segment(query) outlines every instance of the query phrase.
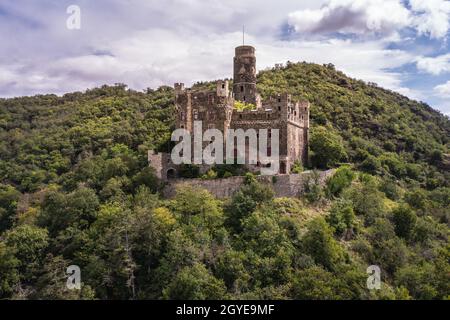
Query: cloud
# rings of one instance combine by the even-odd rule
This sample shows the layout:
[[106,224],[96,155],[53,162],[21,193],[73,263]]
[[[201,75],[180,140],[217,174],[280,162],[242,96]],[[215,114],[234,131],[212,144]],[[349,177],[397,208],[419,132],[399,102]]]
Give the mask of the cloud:
[[[128,84],[131,88],[142,89],[164,85],[170,85],[176,82],[185,82],[188,86],[197,81],[210,80],[232,76],[232,58],[234,54],[234,47],[240,44],[235,40],[240,38],[240,32],[212,33],[206,36],[193,32],[152,28],[144,31],[138,31],[106,44],[102,43],[96,54],[91,53],[51,59],[39,64],[32,62],[8,68],[8,75],[3,81],[0,77],[0,84],[9,84],[0,91],[3,95],[46,92],[61,93],[76,90],[82,90],[106,83],[111,84],[119,82]],[[401,85],[402,77],[400,73],[389,71],[411,61],[412,56],[401,50],[386,49],[383,41],[373,41],[361,42],[349,40],[335,39],[303,41],[293,41],[269,40],[248,34],[248,43],[257,46],[257,65],[260,70],[272,66],[276,63],[290,61],[308,61],[322,64],[333,63],[341,70],[353,77],[376,83],[393,90],[407,90]]]
[[[414,17],[430,15],[434,10],[415,11],[402,0],[377,1],[373,0],[279,0],[262,4],[260,0],[170,0],[166,1],[154,0],[110,0],[78,0],[82,15],[81,31],[66,30],[66,7],[74,2],[70,0],[42,0],[38,2],[22,0],[2,0],[0,6],[0,38],[6,39],[0,49],[0,96],[28,95],[42,93],[62,93],[87,89],[104,84],[125,83],[135,90],[181,82],[190,85],[196,81],[211,80],[232,76],[232,58],[235,47],[242,42],[241,28],[245,23],[247,43],[256,46],[258,68],[263,69],[288,60],[335,64],[338,69],[353,77],[377,83],[381,86],[400,92],[412,98],[427,96],[428,101],[434,96],[417,88],[409,88],[404,81],[407,76],[402,67],[415,61],[419,65],[413,50],[400,49],[406,40],[400,29],[420,23]],[[286,22],[297,30],[312,37],[285,37],[287,28]],[[345,40],[335,33],[349,33],[359,35]],[[426,67],[425,60],[420,63],[424,72]],[[434,54],[431,50],[421,55]],[[437,64],[430,62],[430,69]],[[415,43],[413,38],[408,43]]]
[[387,0],[383,1],[373,0],[331,0],[328,4],[317,10],[300,10],[289,14],[288,23],[294,27],[295,31],[301,33],[326,34],[338,32],[340,33],[361,34],[373,33],[390,34],[400,28],[408,26],[410,22],[410,13],[402,4],[400,0]]
[[436,57],[420,57],[416,58],[416,62],[417,68],[421,71],[434,75],[441,75],[439,74],[450,72],[450,54],[441,55]]
[[444,0],[410,0],[409,2],[413,11],[415,12],[414,23],[417,30],[420,35],[428,35],[432,38],[438,39],[445,38],[450,28],[450,1]]
[[450,98],[450,81],[447,81],[446,83],[439,85],[435,86],[434,89],[434,90],[439,97],[444,98]]
[[337,32],[344,34],[380,34],[384,36],[408,28],[416,30],[418,35],[425,35],[435,39],[445,38],[450,28],[450,0],[411,0],[407,2],[400,0],[329,0],[327,4],[318,9],[310,9],[298,10],[289,14],[288,22],[297,33],[330,34]]

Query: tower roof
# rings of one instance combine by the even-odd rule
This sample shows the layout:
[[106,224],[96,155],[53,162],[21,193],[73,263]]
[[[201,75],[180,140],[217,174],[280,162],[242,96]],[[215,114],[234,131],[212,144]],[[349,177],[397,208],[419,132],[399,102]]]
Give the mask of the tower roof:
[[249,55],[255,55],[255,48],[252,46],[246,45],[242,45],[244,46],[239,46],[235,48],[235,54],[236,56]]

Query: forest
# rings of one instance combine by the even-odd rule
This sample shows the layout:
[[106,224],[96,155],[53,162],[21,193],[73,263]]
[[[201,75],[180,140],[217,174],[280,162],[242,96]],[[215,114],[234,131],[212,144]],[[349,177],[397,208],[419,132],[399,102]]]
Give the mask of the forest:
[[[245,185],[229,199],[218,200],[205,190],[188,187],[179,188],[173,200],[160,196],[162,185],[147,162],[147,150],[169,151],[175,113],[173,88],[165,86],[138,92],[119,84],[62,95],[41,95],[0,100],[0,299],[385,299],[450,299],[450,246],[448,241],[450,218],[450,119],[424,103],[411,100],[397,93],[348,77],[331,65],[287,62],[286,66],[263,70],[258,75],[258,89],[264,97],[287,91],[297,98],[311,101],[310,161],[307,166],[296,165],[292,171],[336,169],[336,173],[322,186],[312,179],[305,186],[305,194],[296,198],[276,198],[270,186],[258,183],[254,175],[230,168],[216,168],[202,178],[211,179],[238,174],[245,175]],[[68,290],[66,268],[71,265],[81,267],[81,290]],[[381,267],[381,290],[368,290],[366,269],[372,265]],[[186,168],[186,175],[196,176],[195,168]],[[211,86],[210,81],[195,86]]]

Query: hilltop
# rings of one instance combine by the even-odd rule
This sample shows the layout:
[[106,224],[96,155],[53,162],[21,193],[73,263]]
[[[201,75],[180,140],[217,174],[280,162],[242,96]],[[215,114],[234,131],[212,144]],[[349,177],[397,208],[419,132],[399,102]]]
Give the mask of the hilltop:
[[[170,151],[170,134],[174,127],[173,88],[166,86],[141,92],[130,90],[121,84],[58,96],[54,95],[0,99],[0,292],[0,298],[82,298],[119,299],[140,298],[152,299],[169,298],[192,299],[214,298],[375,299],[442,299],[450,295],[448,230],[450,215],[450,120],[429,106],[388,90],[348,77],[331,65],[289,63],[284,67],[265,70],[258,73],[258,90],[265,97],[284,91],[311,103],[311,158],[308,167],[295,170],[337,168],[337,173],[323,188],[312,181],[302,198],[274,198],[273,192],[248,175],[244,186],[229,200],[217,200],[203,190],[181,189],[172,201],[159,197],[160,184],[147,164],[147,150]],[[58,284],[66,265],[77,264],[82,268],[84,286],[81,292],[68,291]],[[373,264],[381,265],[385,285],[380,292],[366,289],[366,267]],[[195,86],[214,86],[210,81]]]

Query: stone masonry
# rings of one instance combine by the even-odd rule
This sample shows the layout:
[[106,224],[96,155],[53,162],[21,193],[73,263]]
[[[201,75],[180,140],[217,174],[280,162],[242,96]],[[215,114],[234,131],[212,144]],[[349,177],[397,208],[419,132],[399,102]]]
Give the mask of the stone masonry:
[[[269,139],[268,146],[270,146],[271,129],[279,129],[279,139],[280,165],[279,174],[289,174],[293,165],[297,161],[304,164],[308,161],[309,111],[309,101],[294,101],[290,95],[286,93],[270,97],[263,101],[256,88],[256,63],[255,48],[250,46],[240,46],[235,48],[233,90],[230,90],[228,81],[217,81],[215,90],[196,90],[187,88],[181,83],[175,84],[175,103],[177,111],[176,122],[176,128],[182,128],[188,130],[192,135],[194,121],[202,121],[202,128],[203,132],[209,129],[220,129],[225,137],[229,129],[269,129]],[[148,158],[149,164],[155,168],[158,177],[164,181],[177,177],[177,166],[172,163],[169,154],[162,154],[149,151]],[[235,101],[255,105],[252,110],[247,109],[242,111],[235,109]],[[246,164],[251,171],[257,171],[261,165],[258,160],[257,164]],[[209,166],[201,165],[201,172],[207,171]],[[204,141],[205,146],[209,143]]]
[[[297,197],[302,194],[306,183],[316,182],[323,187],[328,179],[334,174],[335,169],[325,171],[317,171],[316,177],[312,171],[308,171],[297,174],[270,176],[256,176],[256,179],[261,183],[271,186],[277,197]],[[163,190],[163,195],[168,198],[175,196],[177,188],[181,186],[190,186],[208,190],[212,194],[219,199],[230,198],[244,183],[245,177],[240,176],[228,178],[210,180],[196,179],[179,179],[168,181]],[[317,181],[313,180],[317,177]]]

